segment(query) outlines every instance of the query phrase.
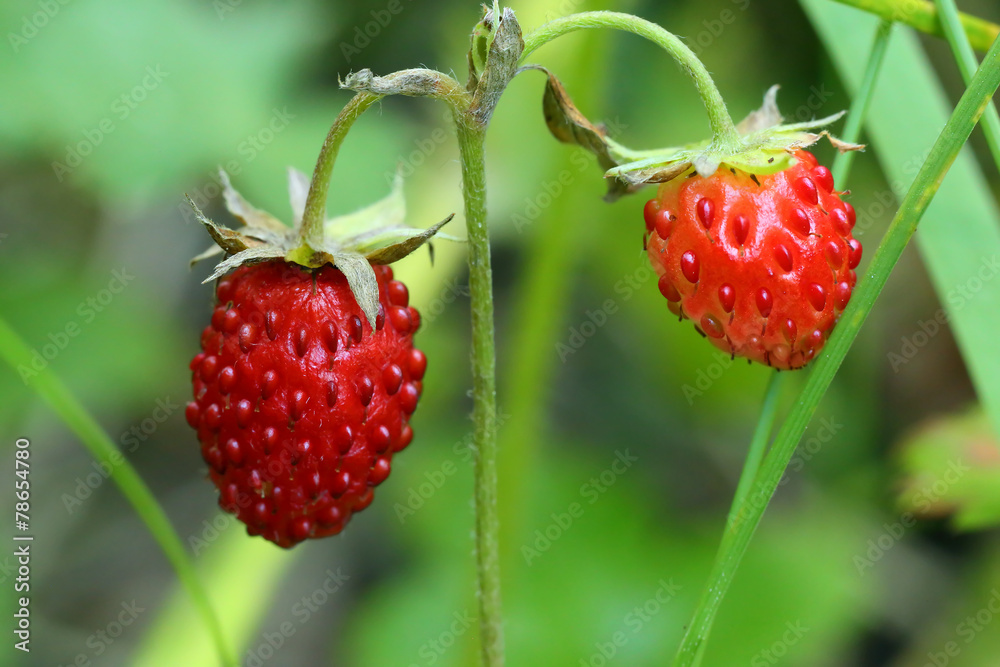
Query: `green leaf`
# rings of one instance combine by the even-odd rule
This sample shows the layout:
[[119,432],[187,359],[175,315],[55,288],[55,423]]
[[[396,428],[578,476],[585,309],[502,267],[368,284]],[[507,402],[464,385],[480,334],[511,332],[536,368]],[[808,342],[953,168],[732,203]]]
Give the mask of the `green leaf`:
[[901,510],[925,518],[952,515],[955,526],[964,530],[986,529],[1000,524],[1000,447],[990,427],[989,419],[978,406],[965,413],[934,419],[924,424],[901,443],[897,456],[902,475],[898,504]]

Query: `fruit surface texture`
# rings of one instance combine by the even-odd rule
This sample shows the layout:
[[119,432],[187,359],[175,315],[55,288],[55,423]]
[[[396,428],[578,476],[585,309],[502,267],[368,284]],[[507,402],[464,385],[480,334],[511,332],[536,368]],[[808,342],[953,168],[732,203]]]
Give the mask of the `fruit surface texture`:
[[312,270],[277,260],[241,267],[217,281],[217,303],[202,336],[202,350],[191,362],[194,399],[187,407],[187,420],[197,432],[210,477],[220,491],[219,504],[246,524],[249,534],[260,535],[286,549],[306,539],[338,534],[354,514],[372,503],[374,488],[388,477],[393,454],[406,447],[414,437],[409,421],[421,393],[426,358],[411,342],[420,321],[416,310],[408,305],[408,291],[387,266],[375,266],[380,306],[373,332],[340,270],[330,266]]
[[646,250],[659,278],[659,288],[674,315],[692,320],[699,331],[720,350],[780,369],[795,369],[806,365],[820,351],[849,300],[857,280],[856,270],[861,258],[862,246],[852,235],[856,214],[835,190],[832,175],[811,153],[799,150],[794,165],[771,175],[753,175],[723,167],[705,179],[692,172],[661,185],[644,209]]

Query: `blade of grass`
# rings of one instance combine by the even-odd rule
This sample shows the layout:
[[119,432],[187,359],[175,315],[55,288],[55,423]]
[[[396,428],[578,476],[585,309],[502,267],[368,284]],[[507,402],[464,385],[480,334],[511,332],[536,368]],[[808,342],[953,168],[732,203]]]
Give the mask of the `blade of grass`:
[[[1000,350],[995,344],[994,333],[1000,326],[1000,280],[995,280],[1000,254],[1000,209],[970,149],[959,154],[948,178],[931,206],[916,241],[943,309],[929,318],[948,323],[963,356],[975,389],[996,430],[1000,434]],[[866,123],[867,136],[895,193],[903,193],[929,145],[928,137],[933,136],[948,118],[948,100],[915,34],[901,30],[887,53],[883,80]],[[802,1],[849,91],[858,85],[860,32],[875,21],[871,17],[823,0]],[[921,348],[901,341],[891,348],[888,360],[893,372],[904,370]],[[879,204],[871,204],[869,210],[860,210],[856,236],[872,223],[876,207],[891,203],[892,191],[878,192]],[[907,343],[913,345],[913,337],[926,335],[915,321]]]
[[778,371],[773,371],[769,379],[759,419],[753,434],[746,461],[740,476],[728,517],[727,526],[735,520],[737,510],[749,493],[758,470],[767,450],[777,413],[778,401],[787,373],[783,375]]
[[[882,20],[878,25],[858,92],[854,96],[841,136],[842,140],[851,143],[859,143],[863,124],[868,115],[875,89],[882,67],[894,24],[890,21]],[[849,151],[838,154],[831,169],[835,184],[842,190],[845,186],[857,151]]]
[[1000,85],[1000,41],[990,50],[915,178],[851,301],[823,351],[811,369],[802,392],[777,436],[770,452],[763,463],[752,493],[741,504],[733,524],[727,532],[697,611],[683,639],[674,663],[677,667],[690,667],[697,658],[716,612],[732,580],[753,535],[811,418],[879,295],[923,215],[993,94]]
[[[942,29],[951,48],[964,81],[967,85],[971,80],[979,64],[973,49],[963,29],[959,12],[954,0],[934,0],[941,20]],[[991,103],[984,114],[981,125],[987,140],[987,143],[995,163],[1000,169],[1000,120],[995,105]]]
[[[225,633],[242,656],[248,649],[257,649],[261,643],[260,624],[273,607],[276,594],[285,576],[305,552],[301,550],[285,551],[262,539],[248,539],[242,524],[233,515],[222,515],[229,521],[215,540],[200,534],[202,552],[199,556],[198,569],[219,612]],[[158,612],[157,617],[129,663],[133,667],[159,667],[163,665],[182,665],[186,667],[211,667],[216,663],[213,659],[208,637],[196,629],[201,620],[193,611],[190,598],[179,589],[174,591]]]
[[[842,4],[851,6],[890,21],[907,25],[925,33],[942,37],[944,34],[937,10],[932,3],[922,0],[833,0]],[[971,44],[978,51],[986,51],[1000,33],[1000,26],[972,15],[959,13],[959,21]]]
[[[238,663],[223,634],[219,620],[199,579],[189,556],[165,513],[139,475],[107,435],[50,369],[26,377],[27,383],[79,438],[95,459],[105,462],[111,470],[111,477],[142,520],[169,560],[182,584],[186,589],[213,639],[222,664],[235,667]],[[4,320],[0,318],[0,354],[16,373],[19,368],[31,368],[33,358],[31,349]]]
[[[776,417],[779,396],[789,374],[782,375],[775,370],[770,380],[760,415],[727,520],[727,528],[735,522],[740,507],[748,495],[756,478],[768,446]],[[883,20],[876,29],[860,89],[853,99],[841,137],[845,142],[858,143],[863,123],[869,109],[894,24]],[[856,152],[848,151],[837,155],[831,170],[834,176],[834,182],[841,188],[845,188]],[[707,639],[715,616],[708,621],[708,627],[693,665],[700,665],[707,643]],[[719,558],[723,554],[720,547]]]

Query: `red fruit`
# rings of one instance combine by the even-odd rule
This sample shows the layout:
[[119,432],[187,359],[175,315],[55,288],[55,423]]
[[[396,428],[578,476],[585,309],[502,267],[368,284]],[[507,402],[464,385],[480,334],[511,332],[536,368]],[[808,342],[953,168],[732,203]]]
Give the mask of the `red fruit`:
[[384,317],[384,313],[406,305],[406,290],[385,266],[374,266],[379,289],[380,310],[373,333],[342,272],[331,266],[310,270],[278,260],[239,268],[217,284],[218,305],[202,337],[202,350],[191,363],[195,400],[186,407],[188,422],[196,429],[211,478],[220,491],[220,505],[246,523],[249,534],[259,534],[285,548],[307,539],[339,533],[353,514],[372,502],[373,488],[389,476],[392,454],[408,445],[413,435],[408,422],[419,396],[427,358],[412,346],[416,310],[406,310],[408,317]]
[[714,345],[724,351],[781,369],[797,369],[810,361],[821,348],[848,301],[856,281],[855,269],[861,257],[861,244],[850,236],[856,213],[834,190],[829,170],[818,165],[812,154],[799,150],[794,165],[773,175],[755,176],[722,168],[706,179],[696,175],[665,182],[645,208],[648,253],[654,268],[660,276],[659,287],[673,313],[691,320]]

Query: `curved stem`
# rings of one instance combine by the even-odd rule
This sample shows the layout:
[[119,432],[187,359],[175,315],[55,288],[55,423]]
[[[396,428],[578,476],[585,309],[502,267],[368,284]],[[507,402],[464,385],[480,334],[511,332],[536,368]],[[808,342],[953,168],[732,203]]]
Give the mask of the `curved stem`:
[[321,149],[312,178],[303,216],[300,239],[308,243],[308,240],[322,235],[322,229],[325,219],[327,198],[333,167],[341,145],[352,125],[370,106],[381,99],[382,95],[359,91],[340,112],[331,127]]
[[469,252],[469,281],[472,322],[473,419],[474,423],[475,536],[478,580],[480,641],[483,664],[489,667],[501,667],[504,663],[504,649],[500,579],[499,525],[497,494],[496,393],[494,323],[491,260],[486,214],[486,192],[484,146],[486,129],[467,115],[455,113],[460,151]]
[[465,111],[471,98],[461,85],[455,79],[438,71],[422,68],[413,68],[395,72],[384,77],[374,77],[368,69],[351,75],[340,85],[356,90],[356,94],[340,112],[329,130],[317,160],[305,206],[300,232],[300,241],[308,245],[310,240],[322,237],[325,218],[327,197],[333,168],[342,143],[355,121],[374,104],[387,95],[395,94],[432,97],[445,101],[455,111]]
[[[235,653],[225,637],[220,623],[180,538],[172,527],[168,518],[140,476],[107,435],[56,376],[49,369],[25,375],[26,381],[77,436],[94,458],[105,463],[111,470],[110,476],[159,544],[197,608],[215,644],[222,664],[228,667],[236,667],[238,663]],[[22,368],[32,369],[33,355],[28,346],[4,320],[0,319],[0,354],[15,371]]]
[[712,130],[717,144],[726,147],[739,146],[740,137],[722,97],[708,71],[694,53],[675,35],[656,24],[629,14],[605,11],[595,11],[575,14],[548,22],[525,36],[521,64],[534,51],[551,40],[571,32],[582,29],[609,28],[632,33],[650,40],[664,49],[681,67],[694,83],[707,111]]
[[[945,36],[937,9],[932,3],[923,1],[879,0],[834,0],[842,4],[848,5],[890,21],[901,23],[931,35]],[[985,52],[1000,34],[1000,26],[972,15],[959,13],[960,23],[974,49]]]
[[752,491],[737,509],[737,521],[725,532],[719,552],[695,615],[684,636],[674,662],[675,667],[690,667],[696,664],[722,600],[794,452],[809,422],[912,235],[949,169],[1000,84],[1000,39],[992,47],[935,143],[903,200],[872,260],[827,344],[811,369],[802,392],[779,432],[759,472]]

